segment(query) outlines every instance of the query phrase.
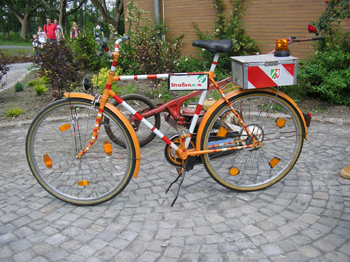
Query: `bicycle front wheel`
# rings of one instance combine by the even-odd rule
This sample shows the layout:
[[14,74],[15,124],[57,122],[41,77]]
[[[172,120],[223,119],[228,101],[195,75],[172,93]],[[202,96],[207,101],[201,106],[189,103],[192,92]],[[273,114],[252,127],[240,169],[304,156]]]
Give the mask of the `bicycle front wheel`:
[[[202,161],[206,169],[215,181],[228,188],[244,191],[250,191],[265,188],[275,183],[284,177],[292,168],[296,162],[302,149],[304,128],[302,120],[297,110],[293,105],[283,98],[269,92],[256,90],[246,93],[240,94],[231,98],[230,102],[255,138],[260,142],[258,147],[219,152],[201,155]],[[226,146],[218,144],[229,144],[225,147],[242,146],[252,143],[252,140],[232,112],[229,106],[224,102],[217,108],[209,118],[205,126],[203,134],[201,138],[201,150],[208,149],[223,148]],[[227,131],[219,132],[220,129]]]
[[89,145],[95,125],[98,108],[98,104],[93,106],[89,100],[76,98],[70,98],[57,101],[47,106],[37,115],[29,129],[26,141],[26,153],[29,166],[34,176],[44,189],[54,196],[66,202],[78,205],[95,205],[111,199],[121,192],[128,184],[134,172],[136,161],[135,149],[130,134],[121,120],[109,110],[105,108],[101,125],[106,125],[124,142],[124,148],[114,144],[101,126],[99,135],[92,147],[80,158],[75,157],[81,150]]

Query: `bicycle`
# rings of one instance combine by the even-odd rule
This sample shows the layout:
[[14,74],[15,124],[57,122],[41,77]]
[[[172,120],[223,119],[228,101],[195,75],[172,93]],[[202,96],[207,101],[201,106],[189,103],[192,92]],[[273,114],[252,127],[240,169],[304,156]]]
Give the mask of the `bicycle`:
[[[195,109],[190,109],[182,106],[185,102],[194,97],[200,95],[200,91],[195,91],[173,99],[167,102],[155,105],[152,100],[144,96],[137,94],[131,94],[120,97],[127,102],[137,106],[137,111],[145,118],[152,122],[152,123],[158,130],[161,125],[161,119],[160,114],[164,113],[164,120],[177,131],[180,125],[189,128],[195,113]],[[153,132],[146,127],[141,125],[141,122],[124,110],[123,114],[128,116],[129,120],[133,127],[137,135],[141,147],[145,146],[153,140],[156,136]],[[292,43],[299,42],[320,40],[324,39],[324,36],[310,38],[298,39],[294,37],[289,37],[288,42],[288,46]],[[219,87],[227,88],[225,92],[229,91],[233,89],[228,88],[229,85],[227,84],[231,82],[231,77],[228,77],[216,83]],[[121,143],[118,139],[110,130],[105,130],[111,135],[109,135],[113,142],[117,143]],[[115,100],[111,103],[120,110],[123,110],[123,107],[119,105]],[[199,114],[200,118],[205,115],[206,111],[202,109]],[[214,84],[210,84],[208,91],[212,90],[216,88]],[[87,89],[93,86],[90,81],[86,83]],[[171,140],[177,141],[178,137],[173,137]],[[267,54],[272,54],[276,51],[274,50]]]
[[[300,154],[303,144],[303,140],[307,138],[307,124],[302,113],[293,100],[279,90],[270,88],[258,89],[236,89],[226,94],[221,90],[215,81],[214,71],[220,55],[231,50],[232,44],[231,40],[208,41],[196,41],[192,44],[215,53],[209,72],[199,73],[143,75],[133,76],[114,76],[119,54],[119,44],[129,39],[125,36],[115,42],[115,50],[112,54],[107,45],[105,51],[113,60],[110,73],[103,94],[94,96],[82,93],[64,93],[65,99],[54,102],[43,109],[36,117],[29,128],[26,143],[26,154],[29,166],[34,176],[43,188],[58,199],[77,205],[94,205],[110,200],[123,191],[133,177],[137,178],[141,160],[139,141],[129,120],[107,100],[110,96],[130,112],[139,121],[144,124],[157,136],[166,143],[166,153],[170,151],[178,171],[178,177],[172,182],[167,190],[180,179],[176,196],[171,205],[175,203],[186,174],[200,159],[208,173],[216,182],[228,188],[243,191],[250,191],[265,188],[279,181],[292,169]],[[174,143],[121,98],[110,89],[113,81],[141,79],[169,79],[169,85],[184,77],[200,80],[200,98],[189,129],[179,129],[179,140]],[[210,81],[222,96],[208,111],[204,116],[195,135],[193,134],[209,85]],[[119,139],[119,143],[115,143],[106,132],[106,128]]]

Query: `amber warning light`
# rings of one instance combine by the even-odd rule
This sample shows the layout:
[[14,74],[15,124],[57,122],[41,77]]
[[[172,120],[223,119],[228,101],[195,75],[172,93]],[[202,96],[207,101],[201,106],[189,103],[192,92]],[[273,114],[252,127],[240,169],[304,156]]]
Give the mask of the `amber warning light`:
[[288,48],[288,40],[286,39],[277,39],[276,41],[276,45],[275,49],[274,56],[281,57],[283,57],[290,56],[290,52]]

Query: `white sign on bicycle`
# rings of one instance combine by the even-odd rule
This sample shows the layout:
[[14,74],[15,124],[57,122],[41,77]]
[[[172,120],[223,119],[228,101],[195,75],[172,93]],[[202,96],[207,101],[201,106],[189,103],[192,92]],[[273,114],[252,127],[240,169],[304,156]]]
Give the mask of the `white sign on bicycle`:
[[170,74],[169,77],[169,90],[174,91],[183,91],[202,90],[207,90],[209,85],[208,76],[208,74]]

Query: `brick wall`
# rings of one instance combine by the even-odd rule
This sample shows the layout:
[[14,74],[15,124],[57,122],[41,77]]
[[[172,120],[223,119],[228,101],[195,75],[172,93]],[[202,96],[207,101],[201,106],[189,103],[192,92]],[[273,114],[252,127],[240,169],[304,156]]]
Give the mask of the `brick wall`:
[[[313,21],[317,20],[326,7],[325,0],[255,0],[247,4],[249,5],[243,19],[247,34],[251,36],[257,42],[262,54],[266,53],[274,49],[275,39],[291,36],[295,36],[299,38],[315,36],[313,34],[309,34],[306,27]],[[182,50],[183,55],[192,55],[196,53],[197,49],[191,46],[192,41],[198,39],[191,22],[196,22],[202,32],[212,30],[211,26],[216,14],[216,9],[212,8],[213,0],[197,0],[193,1],[183,0],[164,0],[164,15],[168,31],[167,36],[172,37],[176,37],[181,34],[185,34],[184,40],[185,44]],[[309,58],[313,50],[312,46],[309,42],[294,44],[290,47],[293,55],[302,58]],[[152,13],[150,16],[154,21],[154,11],[153,0],[134,0],[138,7]],[[350,20],[342,22],[343,29],[350,32]],[[224,0],[226,5],[227,12],[231,9],[231,5],[228,0]],[[160,0],[160,6],[161,18],[163,18],[163,1]]]

